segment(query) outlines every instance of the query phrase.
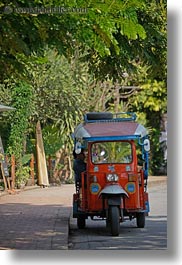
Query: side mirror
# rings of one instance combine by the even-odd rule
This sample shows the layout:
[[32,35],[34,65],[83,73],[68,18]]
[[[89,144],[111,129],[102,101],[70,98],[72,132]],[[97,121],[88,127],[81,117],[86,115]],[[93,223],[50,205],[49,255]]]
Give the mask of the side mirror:
[[151,151],[150,150],[150,143],[149,139],[145,139],[144,142],[144,150],[147,152]]
[[75,146],[75,152],[76,154],[80,154],[81,152],[81,147],[82,147],[80,142],[77,142]]

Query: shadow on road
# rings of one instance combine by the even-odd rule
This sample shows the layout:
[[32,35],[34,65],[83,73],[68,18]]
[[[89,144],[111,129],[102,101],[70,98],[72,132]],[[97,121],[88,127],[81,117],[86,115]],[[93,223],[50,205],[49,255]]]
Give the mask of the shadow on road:
[[145,228],[137,228],[135,220],[125,222],[120,224],[120,233],[118,237],[112,237],[108,229],[106,229],[105,221],[95,221],[87,220],[86,228],[81,230],[76,228],[76,222],[72,223],[70,233],[70,249],[93,249],[100,250],[105,249],[112,250],[148,250],[167,249],[167,216],[151,216],[146,218],[146,224]]
[[0,214],[1,218],[0,225],[0,249],[22,249],[26,250],[47,249],[64,249],[67,247],[68,221],[68,216],[71,211],[71,207],[65,207],[62,205],[38,205],[27,203],[8,203],[0,205]]

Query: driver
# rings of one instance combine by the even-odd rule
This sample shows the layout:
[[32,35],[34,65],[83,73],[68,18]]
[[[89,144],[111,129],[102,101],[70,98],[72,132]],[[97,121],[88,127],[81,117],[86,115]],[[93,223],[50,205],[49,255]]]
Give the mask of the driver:
[[84,162],[85,158],[85,155],[84,150],[82,147],[81,152],[82,153],[76,154],[74,150],[73,152],[74,160],[73,164],[73,168],[75,176],[75,183],[76,187],[81,187],[81,173],[85,171],[86,171],[86,163]]

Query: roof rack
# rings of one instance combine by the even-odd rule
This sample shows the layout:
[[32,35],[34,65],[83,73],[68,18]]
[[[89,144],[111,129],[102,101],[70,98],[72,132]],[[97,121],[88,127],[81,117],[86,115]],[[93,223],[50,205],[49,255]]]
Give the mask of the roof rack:
[[113,114],[110,112],[89,112],[84,115],[84,122],[87,123],[92,123],[109,122],[116,122],[131,121],[135,121],[137,117],[135,113],[131,112],[121,112]]

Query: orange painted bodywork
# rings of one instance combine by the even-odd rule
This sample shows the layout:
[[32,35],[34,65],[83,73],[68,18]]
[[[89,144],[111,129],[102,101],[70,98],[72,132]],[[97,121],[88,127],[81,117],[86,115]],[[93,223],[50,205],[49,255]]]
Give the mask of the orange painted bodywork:
[[[103,210],[103,208],[107,210],[107,201],[103,201],[103,200],[99,195],[100,191],[108,185],[112,185],[117,184],[121,186],[128,194],[129,198],[124,198],[121,202],[120,208],[124,209],[128,212],[135,212],[145,210],[144,191],[144,177],[143,170],[138,171],[137,163],[138,165],[135,142],[132,140],[128,141],[132,146],[132,162],[128,164],[93,164],[91,160],[91,145],[94,143],[88,143],[88,149],[87,172],[82,174],[82,178],[81,201],[80,206],[82,211],[89,212],[98,212]],[[108,182],[106,179],[106,175],[109,173],[116,173],[119,177],[118,182]],[[98,190],[95,192],[92,191],[92,185],[96,185]],[[114,171],[110,171],[109,166],[114,166]],[[130,167],[128,171],[128,166]],[[132,190],[129,188],[132,187]]]

